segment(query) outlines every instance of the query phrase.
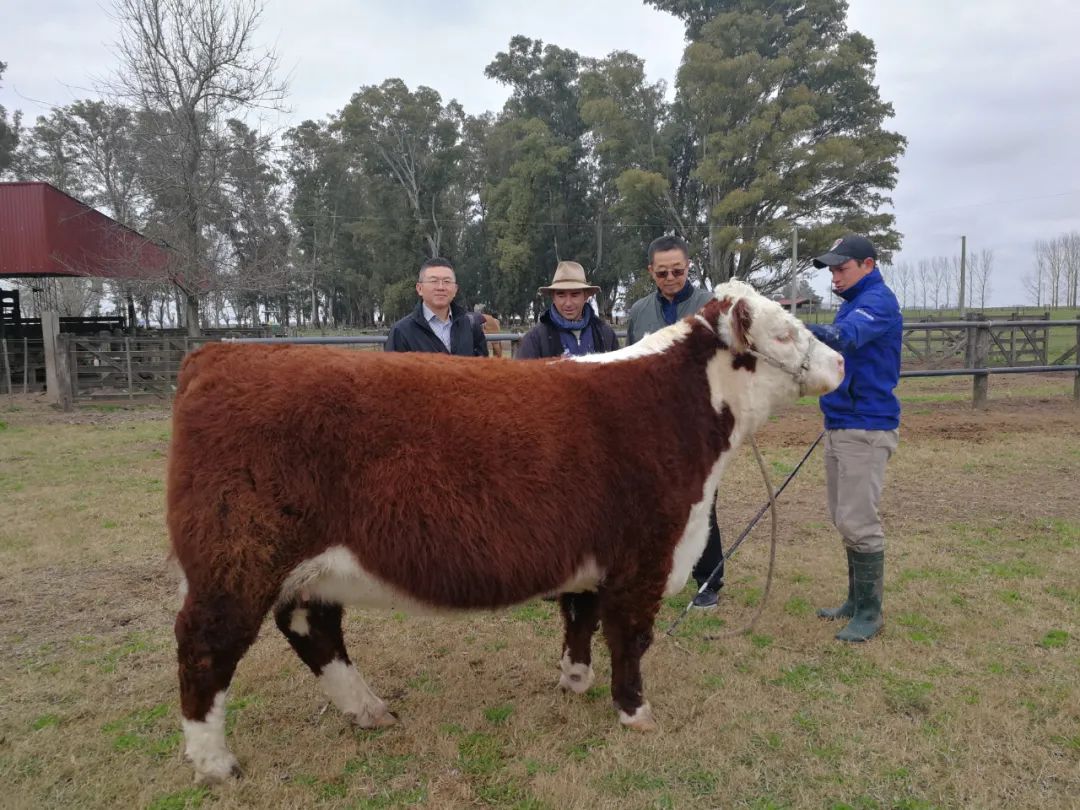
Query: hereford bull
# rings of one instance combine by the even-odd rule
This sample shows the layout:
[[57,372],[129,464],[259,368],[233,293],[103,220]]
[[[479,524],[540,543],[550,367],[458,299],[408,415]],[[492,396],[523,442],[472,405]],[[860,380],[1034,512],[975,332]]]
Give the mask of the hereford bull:
[[185,749],[202,781],[222,780],[238,770],[225,739],[225,694],[236,667],[271,609],[283,634],[338,708],[363,728],[389,725],[396,719],[351,663],[341,634],[344,603],[433,613],[504,607],[542,595],[559,595],[565,626],[560,686],[581,693],[592,683],[590,640],[601,623],[611,658],[611,693],[622,723],[637,730],[654,727],[650,706],[643,696],[640,659],[651,643],[653,622],[663,596],[680,591],[703,547],[721,472],[734,449],[765,421],[775,406],[804,392],[827,393],[843,380],[843,361],[777,305],[737,281],[719,287],[715,298],[699,313],[618,352],[568,360],[512,363],[424,354],[383,354],[298,346],[208,345],[185,359],[177,391],[168,479],[168,520],[173,552],[185,575],[184,602],[175,622]]

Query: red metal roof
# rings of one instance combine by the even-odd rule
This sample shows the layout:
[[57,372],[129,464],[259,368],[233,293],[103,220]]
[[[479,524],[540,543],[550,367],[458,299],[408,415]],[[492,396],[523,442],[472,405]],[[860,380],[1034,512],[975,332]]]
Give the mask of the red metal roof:
[[118,279],[169,280],[170,251],[47,183],[37,182],[0,183],[0,277],[80,276]]

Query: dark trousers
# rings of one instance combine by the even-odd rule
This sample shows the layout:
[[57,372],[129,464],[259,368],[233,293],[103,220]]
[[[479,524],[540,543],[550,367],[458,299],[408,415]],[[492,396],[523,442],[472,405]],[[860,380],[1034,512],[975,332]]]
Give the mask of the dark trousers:
[[723,553],[720,531],[717,522],[715,508],[709,512],[709,534],[705,548],[701,556],[695,565],[692,574],[699,587],[707,580],[715,567],[720,563],[721,566],[716,576],[710,584],[714,590],[719,588],[723,583],[724,575],[724,568],[722,564]]

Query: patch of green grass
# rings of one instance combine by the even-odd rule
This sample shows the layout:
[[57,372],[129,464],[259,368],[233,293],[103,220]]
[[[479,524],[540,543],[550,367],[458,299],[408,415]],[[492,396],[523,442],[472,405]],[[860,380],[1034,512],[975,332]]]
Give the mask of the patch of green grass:
[[910,640],[921,643],[930,643],[940,640],[945,631],[943,627],[918,613],[911,612],[898,615],[894,621],[908,630],[908,636]]
[[694,798],[714,798],[719,783],[719,779],[716,773],[696,767],[695,768],[679,772],[676,777],[678,783],[683,786]]
[[237,721],[239,713],[245,709],[260,704],[260,699],[257,695],[239,695],[229,700],[226,704],[226,733],[231,733]]
[[800,663],[789,667],[782,668],[780,677],[768,682],[774,685],[780,686],[790,691],[801,694],[823,693],[829,690],[823,679],[821,668],[815,665]]
[[437,681],[428,673],[423,672],[412,678],[406,680],[406,686],[411,689],[428,694],[436,694],[440,693],[442,689],[441,684]]
[[1048,649],[1060,648],[1065,646],[1069,638],[1069,633],[1063,630],[1055,629],[1046,633],[1039,643],[1039,646]]
[[1070,737],[1066,737],[1061,735],[1051,737],[1051,742],[1073,752],[1080,753],[1080,734],[1077,734]]
[[491,782],[474,787],[477,797],[486,804],[511,810],[540,810],[545,806],[532,796],[528,790],[512,780],[505,780],[497,782]]
[[465,736],[458,745],[460,767],[463,772],[475,776],[488,776],[503,768],[503,753],[501,744],[494,736],[481,732],[474,732]]
[[567,749],[567,754],[572,760],[580,762],[586,760],[592,752],[606,747],[607,743],[603,738],[596,737],[592,737],[570,745]]
[[786,614],[796,617],[804,617],[809,615],[812,610],[810,603],[803,597],[796,596],[789,599],[784,606],[784,610]]
[[1048,586],[1044,591],[1048,594],[1064,601],[1076,607],[1080,607],[1080,588],[1076,588],[1070,589],[1057,586]]
[[209,790],[204,787],[192,787],[183,790],[161,796],[155,799],[147,806],[147,810],[196,810],[202,806],[203,802],[210,794]]
[[428,799],[426,787],[417,787],[401,790],[385,791],[373,796],[362,797],[351,806],[357,810],[387,810],[391,808],[405,807],[426,804]]
[[102,729],[103,733],[112,737],[112,747],[116,752],[140,752],[158,760],[165,758],[178,750],[183,734],[174,726],[170,713],[170,704],[162,703],[147,709],[137,710],[122,718],[106,724]]
[[766,749],[770,751],[776,751],[782,749],[782,738],[777,732],[770,732],[764,735],[756,734],[751,735],[749,742],[751,746],[761,749]]
[[997,598],[1007,605],[1014,607],[1022,604],[1026,601],[1021,593],[1013,590],[1000,590],[996,592]]
[[896,579],[897,585],[903,585],[913,581],[933,581],[945,584],[960,584],[971,580],[971,576],[956,569],[946,569],[930,567],[922,568],[909,568],[901,570]]
[[884,689],[886,704],[893,713],[915,716],[928,714],[930,707],[930,696],[933,690],[933,684],[923,681],[912,681],[887,674]]
[[769,647],[774,643],[774,639],[770,636],[762,634],[751,634],[750,637],[751,644],[758,649],[764,649]]
[[102,673],[114,673],[121,662],[130,657],[145,653],[153,652],[161,647],[160,643],[153,642],[148,634],[142,633],[132,633],[127,635],[122,643],[106,652],[98,659],[97,664]]
[[605,684],[591,686],[585,691],[584,696],[590,702],[610,700],[611,694],[610,685]]
[[528,776],[534,776],[539,773],[552,774],[558,772],[558,766],[553,764],[545,763],[535,759],[527,758],[524,762],[525,771]]
[[1015,579],[1041,576],[1043,572],[1039,566],[1027,560],[1018,559],[989,565],[986,570],[990,575],[1003,579]]
[[510,704],[503,704],[484,709],[483,715],[486,720],[494,725],[504,725],[514,712],[514,707]]
[[554,614],[554,608],[552,607],[555,603],[538,600],[534,600],[518,607],[512,610],[510,614],[511,618],[515,621],[537,623],[550,621]]
[[632,793],[644,791],[658,790],[667,787],[667,782],[664,777],[656,774],[619,767],[612,771],[603,775],[598,781],[599,786],[606,792],[621,796],[625,796]]
[[741,604],[745,607],[755,607],[760,603],[762,596],[762,591],[760,588],[755,587],[746,589],[742,594],[740,598]]
[[349,776],[359,773],[367,775],[377,784],[384,783],[407,772],[409,764],[416,758],[412,754],[394,755],[372,752],[361,758],[353,758],[346,761],[343,770],[343,776]]
[[38,717],[31,723],[31,728],[35,731],[57,726],[60,724],[60,719],[58,715],[54,714],[46,714]]

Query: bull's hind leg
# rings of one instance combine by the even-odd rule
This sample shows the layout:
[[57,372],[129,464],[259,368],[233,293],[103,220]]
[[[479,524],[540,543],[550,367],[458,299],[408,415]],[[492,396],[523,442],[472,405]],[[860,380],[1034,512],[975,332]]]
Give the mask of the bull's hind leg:
[[659,606],[659,598],[651,599],[642,594],[615,594],[605,593],[601,605],[603,632],[611,654],[611,682],[612,698],[619,712],[620,722],[625,726],[646,732],[656,728],[649,703],[643,698],[643,685],[640,667],[641,658],[651,644],[654,618]]
[[198,781],[206,783],[218,782],[239,774],[238,763],[225,742],[225,707],[226,693],[237,664],[256,637],[265,610],[226,594],[207,594],[193,591],[188,594],[175,622],[182,720],[187,756],[193,763]]
[[583,693],[593,684],[595,676],[591,664],[591,646],[592,638],[599,625],[599,599],[595,592],[563,593],[559,599],[565,627],[563,654],[560,662],[561,672],[559,687],[577,693]]
[[300,658],[315,674],[328,698],[354,723],[363,728],[377,728],[392,725],[397,721],[383,700],[375,695],[352,664],[346,650],[342,630],[343,609],[341,605],[310,601],[299,602],[293,601],[278,607],[275,612],[276,623]]

